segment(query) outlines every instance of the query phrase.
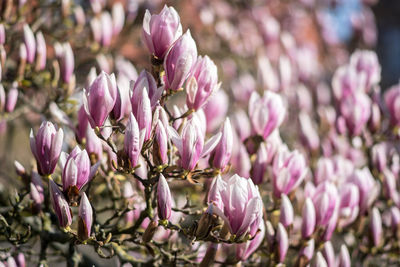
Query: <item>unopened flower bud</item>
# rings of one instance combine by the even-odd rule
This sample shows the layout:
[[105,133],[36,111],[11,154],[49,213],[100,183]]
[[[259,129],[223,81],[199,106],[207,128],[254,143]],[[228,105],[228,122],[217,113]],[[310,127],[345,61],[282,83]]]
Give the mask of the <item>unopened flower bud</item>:
[[307,198],[305,201],[302,212],[302,224],[301,228],[302,236],[303,238],[307,238],[311,236],[314,233],[316,221],[316,214],[314,205],[311,199]]
[[351,267],[351,260],[349,252],[346,246],[346,245],[343,244],[340,249],[340,251],[338,259],[338,267]]
[[61,191],[52,179],[49,179],[49,185],[50,197],[52,204],[54,210],[59,222],[60,226],[65,228],[66,227],[70,226],[72,222],[72,216],[70,208],[67,201]]
[[63,141],[63,130],[60,128],[57,132],[54,126],[51,122],[43,122],[40,127],[36,137],[34,135],[32,129],[30,136],[30,144],[32,152],[36,159],[38,166],[39,173],[43,175],[48,175],[53,173],[59,158],[61,152]]
[[28,24],[26,24],[23,26],[24,36],[24,43],[26,47],[27,55],[27,59],[28,63],[33,63],[34,61],[36,50],[36,44],[34,35],[31,29]]
[[382,221],[381,216],[379,211],[375,206],[372,210],[370,221],[370,229],[373,243],[375,247],[379,247],[382,243],[383,232],[382,227]]
[[290,200],[285,194],[281,195],[281,199],[280,216],[280,224],[281,222],[283,226],[286,227],[290,226],[293,222],[294,218],[294,214],[293,207]]
[[93,211],[89,201],[85,193],[83,193],[81,199],[79,209],[78,233],[78,235],[79,239],[83,241],[88,239],[90,237],[91,233],[91,229],[93,218]]
[[155,221],[151,221],[148,225],[143,235],[142,236],[142,241],[145,243],[147,243],[151,241],[153,237],[158,226],[158,223]]
[[5,108],[6,112],[10,112],[9,113],[13,112],[17,102],[18,96],[18,88],[17,88],[15,83],[13,83],[13,85],[9,91],[7,95],[7,100]]
[[168,184],[166,180],[162,174],[160,174],[158,183],[157,188],[157,199],[158,215],[161,221],[162,220],[169,220],[171,216],[171,212],[172,200],[171,193]]
[[280,223],[278,223],[277,233],[276,236],[276,240],[278,244],[278,261],[281,263],[283,263],[285,259],[289,246],[289,241],[287,232],[284,226]]

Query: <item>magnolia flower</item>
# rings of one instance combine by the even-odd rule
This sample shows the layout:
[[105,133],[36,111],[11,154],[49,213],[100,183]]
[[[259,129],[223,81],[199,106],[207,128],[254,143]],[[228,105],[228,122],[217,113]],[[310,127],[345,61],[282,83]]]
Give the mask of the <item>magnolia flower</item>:
[[260,227],[260,223],[262,220],[262,214],[263,205],[261,197],[257,187],[254,184],[251,179],[244,178],[237,175],[234,175],[225,181],[220,178],[214,182],[210,190],[209,196],[208,200],[216,203],[215,209],[217,214],[224,219],[231,233],[239,237],[249,234],[250,236],[254,236]]
[[211,138],[204,144],[204,132],[202,129],[201,123],[197,117],[193,117],[183,128],[181,136],[178,134],[175,129],[169,126],[168,131],[171,137],[172,141],[177,148],[180,156],[180,160],[179,165],[186,170],[190,171],[194,169],[199,159],[208,155],[217,145],[221,137],[221,133],[216,134]]
[[30,135],[30,144],[32,152],[36,159],[38,166],[38,170],[40,174],[45,175],[49,175],[53,173],[59,158],[61,152],[64,134],[61,128],[57,131],[54,126],[51,122],[44,122],[43,121],[35,138],[34,134],[32,129]]
[[179,16],[175,9],[172,7],[168,7],[165,5],[160,14],[156,15],[151,15],[149,11],[146,10],[143,22],[143,26],[142,37],[144,42],[148,49],[153,55],[162,60],[170,47],[182,34],[182,27]]
[[276,129],[281,125],[285,116],[285,110],[282,99],[278,94],[269,91],[265,91],[262,98],[255,92],[253,92],[250,98],[249,103],[249,116],[253,127],[255,132],[260,135],[265,139]]

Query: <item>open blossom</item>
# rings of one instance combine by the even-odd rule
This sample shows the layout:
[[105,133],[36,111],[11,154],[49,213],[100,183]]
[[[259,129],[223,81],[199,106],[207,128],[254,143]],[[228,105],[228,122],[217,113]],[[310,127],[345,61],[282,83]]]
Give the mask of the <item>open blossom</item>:
[[149,11],[146,10],[143,22],[143,27],[142,36],[145,44],[150,52],[156,56],[157,58],[162,60],[170,47],[182,34],[182,27],[179,16],[175,9],[172,7],[168,7],[165,5],[161,12],[157,15],[151,15]]
[[216,200],[222,208],[223,214],[232,234],[234,234],[238,237],[244,236],[246,234],[255,235],[259,228],[260,223],[262,220],[262,213],[263,205],[259,191],[257,186],[255,186],[251,179],[244,178],[237,175],[233,175],[228,179],[224,181],[221,179],[213,184],[216,188],[210,188],[210,192],[214,192],[213,194],[219,194],[221,201]]
[[61,128],[57,131],[54,125],[50,122],[43,122],[40,127],[35,138],[32,129],[30,136],[30,144],[32,152],[36,159],[38,166],[39,173],[43,175],[49,175],[53,173],[59,158],[61,152],[64,134]]
[[186,103],[189,109],[197,110],[203,106],[207,101],[212,94],[219,89],[217,68],[213,61],[207,56],[199,56],[195,64],[194,65],[186,86],[187,94]]
[[208,155],[217,145],[221,137],[221,133],[217,134],[211,138],[204,144],[204,133],[202,129],[201,123],[197,117],[193,117],[183,128],[181,136],[171,127],[168,128],[168,132],[171,137],[172,141],[177,148],[180,156],[180,160],[179,165],[186,170],[193,170],[195,167],[199,159],[203,157]]
[[286,149],[281,149],[275,157],[273,164],[273,176],[272,180],[273,184],[273,191],[275,196],[279,198],[282,193],[287,195],[299,186],[303,180],[305,175],[307,171],[307,167],[305,161],[304,156],[297,151],[290,152]]
[[117,87],[115,78],[114,74],[109,75],[102,71],[93,82],[85,93],[83,99],[84,107],[86,112],[88,116],[88,119],[92,127],[93,128],[102,126],[110,113],[114,107],[117,97]]
[[172,47],[168,52],[164,61],[165,79],[165,88],[171,90],[176,91],[180,89],[192,70],[193,66],[197,59],[197,49],[196,44],[191,35],[189,30],[177,40]]
[[285,110],[282,99],[278,94],[269,91],[265,91],[262,99],[255,91],[251,96],[249,102],[249,116],[253,127],[256,133],[260,135],[265,139],[276,129],[281,125],[285,116]]

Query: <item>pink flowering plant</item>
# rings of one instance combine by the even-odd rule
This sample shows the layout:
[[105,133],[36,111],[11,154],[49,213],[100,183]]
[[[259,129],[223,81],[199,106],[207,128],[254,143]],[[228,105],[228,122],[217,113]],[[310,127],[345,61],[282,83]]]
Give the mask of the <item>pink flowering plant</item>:
[[374,51],[352,47],[373,47],[376,41],[375,21],[369,5],[374,1],[363,1],[361,9],[351,15],[352,49],[330,26],[332,18],[325,12],[339,1],[182,1],[166,6],[156,1],[71,1],[0,1],[0,167],[0,266],[55,266],[61,262],[70,266],[317,266],[373,266],[377,264],[399,265],[400,211],[400,84],[380,90],[381,66]]

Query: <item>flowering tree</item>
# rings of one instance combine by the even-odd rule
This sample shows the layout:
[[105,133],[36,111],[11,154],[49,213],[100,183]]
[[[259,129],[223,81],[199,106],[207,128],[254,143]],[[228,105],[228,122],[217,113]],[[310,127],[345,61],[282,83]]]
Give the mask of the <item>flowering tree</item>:
[[[327,11],[336,1],[273,1],[269,2],[187,1],[201,11],[196,13],[183,3],[176,6],[183,16],[172,6],[149,3],[92,0],[89,4],[51,0],[0,4],[2,19],[0,26],[0,124],[10,152],[15,128],[30,142],[31,155],[19,154],[14,163],[16,176],[5,163],[1,173],[0,222],[1,264],[7,266],[51,266],[62,260],[70,266],[102,265],[101,258],[108,259],[108,264],[131,266],[197,265],[294,266],[362,266],[384,261],[388,265],[398,265],[400,212],[399,167],[400,86],[395,86],[382,93],[379,86],[381,70],[376,54],[368,49],[351,52],[350,42],[357,47],[372,46],[375,40],[373,16],[367,5],[361,5],[351,20],[352,35],[346,39],[328,27],[332,15]],[[16,146],[27,151],[29,145],[22,142]],[[141,67],[139,73],[127,57]],[[306,29],[309,35],[301,35],[298,29]]]

